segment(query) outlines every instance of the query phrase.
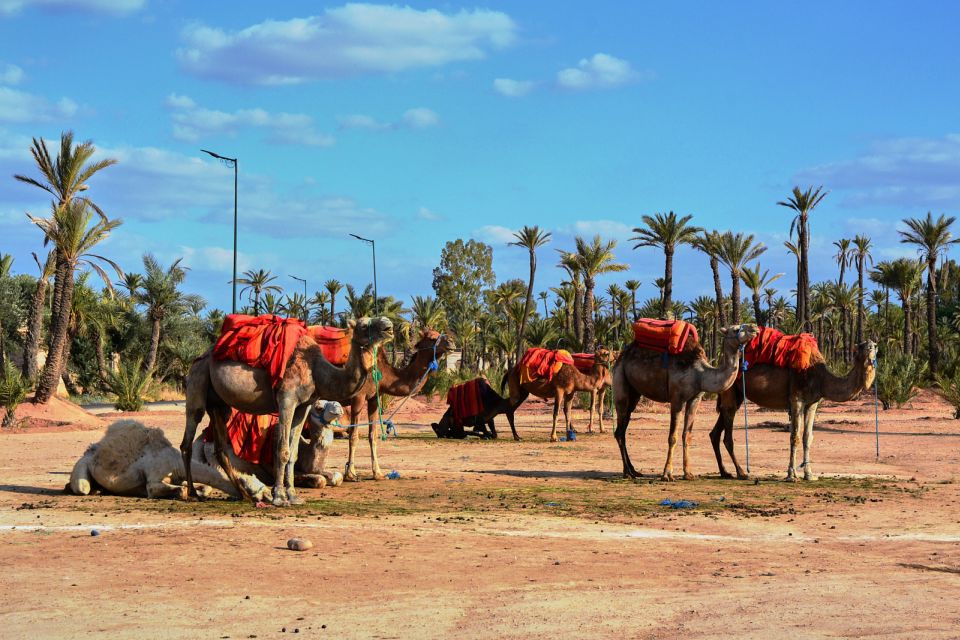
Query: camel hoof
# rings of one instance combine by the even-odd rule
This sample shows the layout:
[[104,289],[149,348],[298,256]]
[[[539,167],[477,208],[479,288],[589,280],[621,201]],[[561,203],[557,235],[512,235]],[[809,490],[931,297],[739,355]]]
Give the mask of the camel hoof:
[[344,481],[351,482],[360,482],[360,478],[351,464],[345,470],[343,475]]
[[673,475],[668,473],[665,473],[660,476],[661,481],[671,482],[675,481],[675,479]]
[[804,480],[807,481],[817,481],[818,477],[812,473],[810,472],[805,472],[804,476]]
[[737,479],[740,480],[750,480],[751,478],[750,474],[744,473],[738,473],[737,475]]
[[697,480],[698,476],[694,474],[690,473],[685,473],[683,477],[684,480],[689,481]]
[[377,481],[378,481],[386,479],[386,475],[380,471],[375,471],[373,474],[373,479]]
[[798,482],[798,478],[794,475],[790,474],[788,474],[784,481],[790,483],[794,483]]
[[550,440],[550,442],[558,442],[559,440],[559,438],[557,436],[553,435],[551,435]]
[[306,504],[305,499],[299,496],[294,493],[291,493],[288,498],[287,502],[287,506],[298,506]]
[[273,506],[280,507],[289,505],[286,495],[282,494],[278,492],[274,492],[274,495],[270,501]]
[[724,471],[720,471],[718,476],[722,479],[733,479],[734,477],[733,475],[728,472]]
[[327,476],[327,480],[328,486],[335,487],[339,486],[343,483],[344,479],[343,475],[339,471],[330,472]]
[[514,440],[518,442],[522,440],[523,439],[519,436],[514,436]]

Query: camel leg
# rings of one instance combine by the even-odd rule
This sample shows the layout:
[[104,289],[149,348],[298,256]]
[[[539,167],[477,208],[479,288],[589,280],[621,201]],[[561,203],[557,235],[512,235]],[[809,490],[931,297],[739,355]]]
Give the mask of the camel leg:
[[297,407],[297,401],[293,394],[288,392],[278,392],[277,402],[279,417],[278,423],[275,429],[274,454],[274,467],[273,471],[274,481],[272,504],[276,506],[289,506],[286,483],[286,468],[291,456],[291,438],[292,425]]
[[737,411],[742,403],[742,399],[738,393],[732,390],[722,392],[718,405],[718,418],[710,434],[710,439],[716,457],[721,478],[729,479],[734,478],[726,469],[723,463],[720,447],[721,439],[736,470],[736,478],[741,479],[749,479],[748,475],[741,466],[736,456],[733,437],[733,427]]
[[574,397],[573,395],[569,395],[564,398],[564,402],[563,407],[566,426],[566,430],[568,434],[573,431],[573,426],[570,417],[570,411],[571,407]]
[[598,393],[597,398],[596,409],[598,417],[598,429],[600,433],[604,433],[603,421],[604,403],[606,392],[605,387],[602,387]]
[[631,463],[626,444],[626,434],[631,414],[638,404],[640,397],[632,388],[627,387],[621,392],[615,394],[615,401],[617,409],[617,426],[614,433],[621,454],[624,477],[639,479],[640,475]]
[[284,481],[287,488],[287,502],[292,505],[301,505],[306,502],[297,495],[295,487],[295,467],[299,452],[299,445],[304,424],[310,407],[306,404],[302,404],[296,407],[292,419],[288,445],[289,456],[284,468]]
[[382,480],[386,477],[380,469],[377,451],[377,441],[378,437],[377,430],[374,426],[375,422],[379,418],[378,411],[378,401],[376,395],[372,399],[368,399],[367,406],[367,410],[368,420],[371,426],[368,430],[368,436],[373,476],[373,480]]
[[810,458],[810,451],[813,441],[813,430],[815,419],[819,404],[819,401],[809,406],[805,412],[804,427],[803,458],[804,480],[808,481],[817,479],[812,470]]
[[89,495],[92,489],[94,482],[89,467],[92,460],[93,450],[89,449],[84,454],[77,462],[72,470],[68,487],[71,493],[78,495]]
[[[226,474],[238,494],[243,498],[249,498],[255,505],[257,500],[244,486],[236,469],[231,462],[229,454],[233,449],[227,430],[227,424],[230,414],[230,407],[212,395],[208,397],[207,410],[215,436],[216,456],[221,468]],[[192,473],[186,463],[184,469],[190,495],[194,495],[195,488],[191,488],[192,478]],[[203,498],[200,494],[196,494],[199,500]],[[189,450],[192,455],[192,443]],[[183,451],[183,444],[180,449]]]
[[520,441],[521,437],[519,436],[515,426],[515,411],[529,395],[526,391],[520,390],[517,401],[515,402],[511,399],[507,399],[508,405],[510,407],[506,413],[513,437],[515,441]]
[[553,411],[552,428],[550,438],[550,442],[558,442],[557,429],[557,423],[560,406],[563,401],[563,396],[561,391],[557,390],[555,397],[555,401]]
[[684,479],[689,480],[693,480],[697,477],[691,472],[690,467],[689,451],[691,447],[692,434],[694,423],[701,398],[699,394],[685,404],[684,415],[683,446],[683,457]]
[[193,441],[196,435],[197,428],[207,410],[208,399],[211,393],[209,377],[209,363],[212,356],[208,354],[193,363],[184,381],[184,386],[186,394],[185,403],[185,429],[180,449],[190,496],[201,498],[197,493],[193,480],[191,461]]
[[791,405],[790,416],[790,454],[786,480],[793,482],[797,481],[796,468],[796,457],[797,449],[800,445],[802,433],[800,423],[803,419],[804,411],[802,401],[793,401]]
[[178,485],[172,484],[163,480],[155,480],[146,482],[146,494],[148,498],[176,498],[185,500],[188,496],[188,487],[183,485]]
[[596,406],[597,393],[596,390],[591,390],[591,401],[589,413],[589,421],[587,429],[588,434],[593,432],[594,414]]
[[670,406],[670,425],[668,437],[668,450],[665,464],[661,479],[665,481],[674,481],[672,470],[673,466],[673,458],[678,439],[677,430],[678,417],[683,405],[675,401],[671,401]]
[[[355,462],[355,454],[359,439],[359,422],[362,406],[362,398],[358,396],[352,399],[350,407],[351,427],[349,432],[348,459],[345,465],[344,472],[344,480],[351,482],[359,482],[360,478],[356,471]],[[368,427],[372,432],[372,422]]]

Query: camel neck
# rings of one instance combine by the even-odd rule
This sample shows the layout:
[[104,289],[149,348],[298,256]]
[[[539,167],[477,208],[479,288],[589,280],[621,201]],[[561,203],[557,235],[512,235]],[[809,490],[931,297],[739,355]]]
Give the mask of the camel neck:
[[872,384],[875,374],[874,366],[858,358],[849,372],[843,376],[838,376],[829,371],[825,364],[821,365],[824,372],[821,393],[825,399],[838,402],[844,402],[852,399]]
[[378,365],[383,375],[380,385],[380,390],[391,395],[406,395],[414,391],[414,386],[423,379],[433,360],[432,350],[419,348],[406,366],[397,368],[387,362],[386,354],[382,349],[378,356]]
[[705,361],[702,383],[702,390],[707,392],[718,393],[730,387],[735,379],[739,368],[739,345],[730,341],[729,339],[725,339],[721,359],[720,366],[715,368],[711,367]]

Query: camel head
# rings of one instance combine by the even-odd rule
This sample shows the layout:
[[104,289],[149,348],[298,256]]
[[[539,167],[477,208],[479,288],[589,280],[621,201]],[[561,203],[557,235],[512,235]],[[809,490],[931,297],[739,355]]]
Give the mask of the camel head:
[[447,335],[430,329],[423,330],[419,339],[414,346],[415,351],[433,351],[435,348],[435,357],[439,358],[446,354],[454,345]]
[[724,337],[724,347],[731,346],[738,350],[741,345],[747,344],[757,336],[759,332],[758,326],[754,324],[738,324],[722,328],[721,331]]
[[363,367],[368,370],[372,368],[374,364],[373,350],[384,343],[393,339],[394,335],[393,323],[386,317],[373,318],[365,317],[358,320],[351,319],[348,323],[348,328],[352,333],[352,343],[361,348]]
[[877,345],[875,342],[868,340],[857,345],[855,349],[855,366],[861,366],[865,373],[864,388],[870,387],[873,383],[876,374],[875,365],[877,357]]

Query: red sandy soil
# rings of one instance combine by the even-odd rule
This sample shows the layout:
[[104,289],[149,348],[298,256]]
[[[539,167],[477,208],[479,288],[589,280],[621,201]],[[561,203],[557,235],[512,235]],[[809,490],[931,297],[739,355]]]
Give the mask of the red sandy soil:
[[[648,476],[638,482],[622,480],[620,457],[612,433],[585,434],[585,412],[577,411],[578,441],[549,443],[549,405],[528,402],[518,414],[523,442],[513,442],[504,421],[497,441],[439,441],[428,427],[445,409],[441,402],[410,401],[395,418],[401,436],[380,443],[381,465],[401,478],[304,492],[306,507],[259,510],[223,499],[189,503],[103,496],[76,497],[60,493],[75,459],[103,433],[78,424],[0,432],[0,638],[277,638],[296,633],[303,638],[581,638],[957,638],[960,634],[960,424],[939,397],[925,393],[905,409],[880,412],[881,456],[875,454],[873,403],[869,399],[822,408],[812,454],[819,482],[782,483],[788,456],[784,414],[750,409],[750,463],[757,482],[719,481],[707,434],[715,418],[711,402],[703,402],[693,441],[692,466],[701,479],[666,483],[657,480],[665,455],[667,417],[662,407],[647,405],[634,414],[627,440],[635,464]],[[178,411],[125,414],[166,430],[171,441],[179,444],[184,418]],[[286,540],[294,536],[312,539],[315,548],[305,552],[287,551]],[[695,500],[697,508],[676,511],[658,504],[663,498]],[[331,462],[342,468],[348,443],[336,440]],[[358,454],[361,475],[370,478],[366,442]],[[736,431],[737,449],[743,462],[745,433]]]
[[[67,400],[55,396],[46,404],[34,404],[32,394],[25,401],[18,406],[15,412],[16,425],[11,431],[15,433],[27,431],[31,432],[88,429],[103,429],[107,424],[103,419],[86,411],[81,407]],[[6,415],[6,411],[0,407],[0,419]]]

